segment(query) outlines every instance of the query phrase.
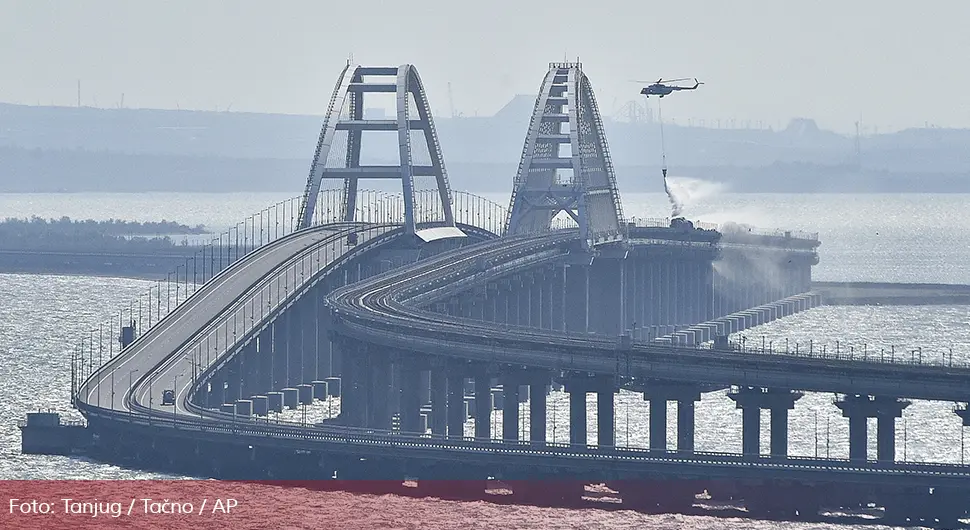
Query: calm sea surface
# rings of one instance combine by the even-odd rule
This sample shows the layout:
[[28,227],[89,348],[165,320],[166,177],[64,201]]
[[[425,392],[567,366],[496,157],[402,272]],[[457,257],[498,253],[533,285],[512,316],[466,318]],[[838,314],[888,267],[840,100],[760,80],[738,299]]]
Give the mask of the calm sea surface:
[[[717,223],[732,221],[763,227],[819,232],[821,261],[813,273],[817,280],[970,283],[970,195],[731,194],[700,182],[680,181],[678,192],[685,200],[687,217]],[[70,386],[69,352],[74,343],[131,300],[146,291],[150,282],[129,279],[0,274],[0,404],[0,478],[149,478],[162,476],[75,458],[20,455],[17,422],[29,410],[52,408],[66,413]],[[924,359],[942,360],[951,351],[954,364],[970,361],[970,306],[888,307],[822,307],[745,332],[747,343],[826,343],[874,355],[895,345],[897,353],[921,346]],[[389,521],[418,509],[427,514],[427,526],[450,526],[462,520],[466,527],[543,528],[550,526],[584,528],[822,528],[818,525],[682,516],[651,516],[627,512],[500,507],[486,504],[319,493],[347,506],[347,526],[358,526],[363,516],[379,508]],[[157,194],[0,194],[0,217],[30,216],[141,220],[171,220],[221,231],[270,204],[289,198],[293,194]],[[913,402],[897,426],[897,459],[961,462],[962,429],[948,402]],[[848,425],[827,394],[807,394],[791,412],[791,454],[848,457]],[[740,452],[740,413],[722,391],[705,395],[697,407],[697,449]],[[649,407],[639,395],[623,392],[616,398],[616,443],[646,446]],[[665,217],[670,210],[665,196],[658,194],[630,194],[623,197],[626,216]],[[550,398],[548,437],[560,441],[567,441],[567,395],[555,392]],[[595,398],[590,396],[590,439],[595,439]],[[313,417],[325,417],[335,411],[318,405]],[[507,196],[492,194],[488,197],[506,206]],[[286,494],[267,487],[268,499]],[[673,421],[667,430],[672,444],[676,432]],[[767,420],[764,416],[762,441],[767,443]],[[500,410],[490,421],[501,422]]]

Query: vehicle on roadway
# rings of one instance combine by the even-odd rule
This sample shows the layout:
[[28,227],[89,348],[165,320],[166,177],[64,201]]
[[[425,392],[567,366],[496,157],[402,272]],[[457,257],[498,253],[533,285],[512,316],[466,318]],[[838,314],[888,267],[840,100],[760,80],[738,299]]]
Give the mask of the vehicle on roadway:
[[175,391],[172,389],[167,389],[163,391],[162,400],[162,405],[175,405]]

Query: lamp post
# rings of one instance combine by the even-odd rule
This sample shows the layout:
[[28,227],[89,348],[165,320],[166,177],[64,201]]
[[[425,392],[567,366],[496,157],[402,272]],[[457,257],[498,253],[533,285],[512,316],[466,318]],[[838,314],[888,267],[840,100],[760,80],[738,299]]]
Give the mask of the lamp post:
[[153,395],[152,386],[154,377],[150,375],[149,382],[149,410],[150,408],[149,423],[151,424],[152,419],[153,399]]
[[826,459],[830,458],[830,421],[829,417],[826,417]]
[[173,407],[173,428],[176,428],[177,408],[178,388],[177,384],[177,380],[178,374],[175,374],[173,378],[173,393],[175,394],[174,398]]
[[818,414],[817,410],[814,411],[815,431],[815,458],[818,458],[818,447],[819,443],[818,436]]

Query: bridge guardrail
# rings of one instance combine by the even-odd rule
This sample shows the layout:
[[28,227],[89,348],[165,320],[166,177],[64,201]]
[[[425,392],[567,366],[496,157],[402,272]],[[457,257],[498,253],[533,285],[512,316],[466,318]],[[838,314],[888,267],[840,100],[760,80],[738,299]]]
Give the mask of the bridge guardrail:
[[[95,372],[120,353],[127,346],[140,338],[192,296],[207,282],[248,254],[298,230],[297,212],[302,197],[293,197],[274,204],[248,217],[198,249],[195,255],[170,273],[164,283],[160,280],[150,289],[112,317],[91,328],[86,337],[82,337],[70,353],[72,377],[71,388],[72,402],[79,390]],[[471,225],[501,235],[505,215],[503,206],[470,193],[459,191],[452,194],[456,222]],[[373,190],[358,190],[354,218],[362,222],[373,223],[403,223],[403,195]],[[340,222],[346,217],[344,190],[325,189],[318,196],[312,226]],[[420,223],[432,223],[444,216],[438,207],[417,210],[416,217]],[[436,190],[416,191],[416,202],[435,205],[432,195]]]

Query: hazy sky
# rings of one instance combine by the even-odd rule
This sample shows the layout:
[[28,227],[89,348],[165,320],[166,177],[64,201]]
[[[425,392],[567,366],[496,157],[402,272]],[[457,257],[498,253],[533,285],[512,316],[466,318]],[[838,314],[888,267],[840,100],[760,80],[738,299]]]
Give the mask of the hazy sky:
[[648,1],[614,0],[541,2],[528,0],[272,1],[0,0],[0,101],[31,104],[75,105],[77,79],[82,81],[82,104],[115,107],[123,94],[127,107],[185,108],[294,113],[323,113],[338,72],[352,52],[355,62],[372,65],[416,64],[425,82],[436,114],[448,114],[447,82],[452,82],[455,107],[466,114],[492,114],[516,93],[535,94],[549,62],[580,56],[605,115],[639,97],[634,79],[695,76],[707,83],[697,91],[664,99],[664,117],[765,122],[776,126],[796,116],[814,117],[822,126],[849,132],[857,120],[884,130],[923,125],[970,127],[970,0],[813,0]]

